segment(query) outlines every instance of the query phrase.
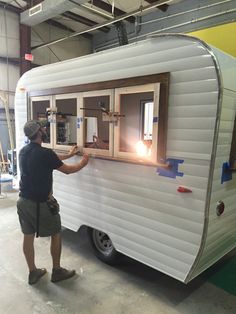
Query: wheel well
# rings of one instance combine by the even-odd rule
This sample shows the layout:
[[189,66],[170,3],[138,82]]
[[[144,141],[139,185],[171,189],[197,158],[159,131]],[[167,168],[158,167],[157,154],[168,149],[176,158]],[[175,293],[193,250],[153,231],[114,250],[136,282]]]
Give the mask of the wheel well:
[[77,232],[83,232],[81,231],[85,230],[85,228],[95,229],[107,234],[111,241],[114,248],[115,250],[116,248],[113,241],[111,236],[110,235],[110,234],[105,231],[101,229],[97,229],[96,227],[89,225],[84,225],[86,224],[82,225],[78,228]]

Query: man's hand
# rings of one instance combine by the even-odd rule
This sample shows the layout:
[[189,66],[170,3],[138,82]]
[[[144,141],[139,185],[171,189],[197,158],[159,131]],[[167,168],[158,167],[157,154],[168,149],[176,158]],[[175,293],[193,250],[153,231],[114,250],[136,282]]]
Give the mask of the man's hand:
[[79,151],[79,147],[76,145],[74,145],[74,147],[73,145],[69,151],[69,153],[68,153],[70,157],[71,157],[78,153]]
[[71,147],[69,151],[63,154],[59,154],[57,153],[58,158],[61,160],[65,160],[73,156],[79,152],[79,147],[76,145],[75,145]]

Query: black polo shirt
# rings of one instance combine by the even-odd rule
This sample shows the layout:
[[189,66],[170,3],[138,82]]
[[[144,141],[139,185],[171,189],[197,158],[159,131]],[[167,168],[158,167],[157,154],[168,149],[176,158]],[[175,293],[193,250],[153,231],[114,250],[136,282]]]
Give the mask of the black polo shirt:
[[20,187],[20,196],[34,201],[43,202],[47,200],[49,195],[52,190],[52,174],[53,170],[58,168],[64,164],[58,157],[54,151],[50,149],[42,147],[38,143],[31,143],[22,148],[19,154],[19,165],[21,174]]

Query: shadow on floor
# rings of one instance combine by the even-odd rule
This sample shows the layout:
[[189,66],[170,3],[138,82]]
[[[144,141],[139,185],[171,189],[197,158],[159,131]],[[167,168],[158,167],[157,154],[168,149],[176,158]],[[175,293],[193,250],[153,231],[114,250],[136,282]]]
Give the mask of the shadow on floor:
[[[232,252],[199,276],[186,285],[164,274],[129,257],[123,255],[116,266],[110,266],[103,263],[94,256],[87,240],[86,227],[84,227],[77,233],[71,231],[66,229],[63,232],[63,242],[67,245],[74,251],[95,263],[99,263],[99,267],[111,270],[122,278],[137,285],[144,286],[147,293],[155,295],[160,295],[174,305],[176,305],[180,303],[207,282],[209,282],[218,287],[232,294],[236,295],[236,287],[231,283],[235,283],[236,269],[236,257],[232,256],[236,252]],[[231,277],[232,281],[228,281]],[[232,275],[233,272],[234,278]]]

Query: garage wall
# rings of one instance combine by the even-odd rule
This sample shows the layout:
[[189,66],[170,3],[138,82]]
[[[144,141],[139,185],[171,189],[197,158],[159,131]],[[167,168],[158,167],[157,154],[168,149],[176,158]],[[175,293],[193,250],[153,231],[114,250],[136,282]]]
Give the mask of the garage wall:
[[[20,45],[19,24],[20,20],[19,15],[6,9],[0,8],[0,88],[0,93],[4,93],[8,100],[10,110],[11,124],[14,137],[14,103],[15,89],[20,76],[19,62],[20,52]],[[92,46],[91,41],[82,37],[77,37],[62,43],[54,45],[49,48],[44,48],[33,52],[34,58],[33,62],[36,64],[41,65],[60,61],[88,54],[92,52]],[[45,23],[35,26],[32,30],[32,45],[36,45],[63,36],[67,36],[67,32]],[[2,101],[0,99],[0,139],[3,149],[5,157],[10,146],[6,116]]]
[[[19,57],[20,44],[19,41],[19,18],[18,14],[11,12],[7,10],[0,9],[0,43],[1,41],[0,50],[0,94],[2,97],[6,97],[9,106],[11,125],[14,135],[14,102],[15,88],[18,80],[20,76],[19,70],[19,66],[17,61]],[[0,96],[0,139],[2,146],[5,157],[10,146],[9,137],[7,122],[6,117],[5,108],[2,101]]]
[[20,49],[19,36],[19,18],[17,14],[9,11],[0,9],[0,43],[1,41],[0,50],[0,91],[6,93],[9,97],[9,104],[10,108],[14,108],[13,102],[14,104],[14,95],[16,84],[19,78],[19,65],[12,63],[12,58],[19,58]]

